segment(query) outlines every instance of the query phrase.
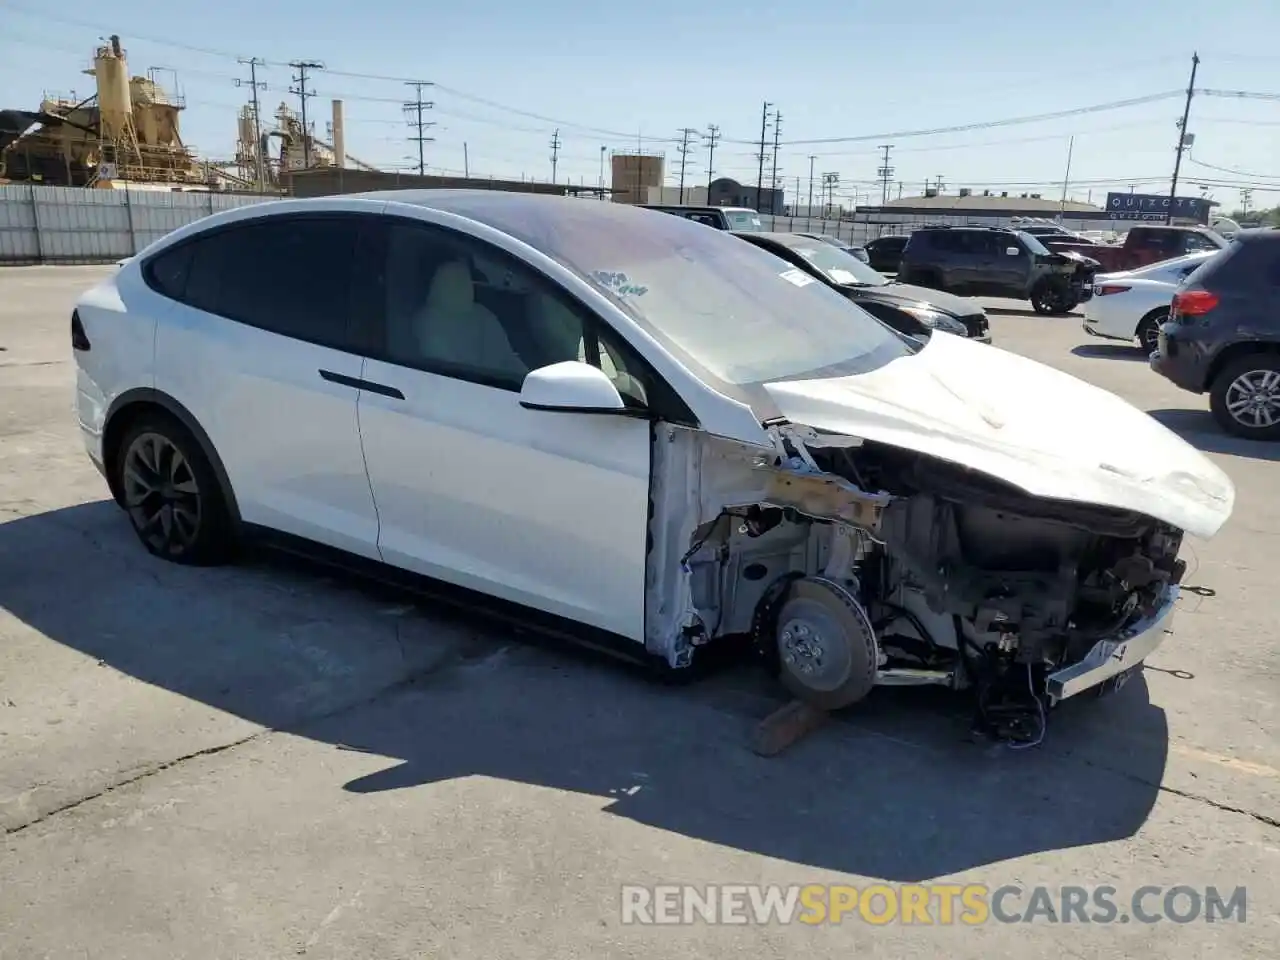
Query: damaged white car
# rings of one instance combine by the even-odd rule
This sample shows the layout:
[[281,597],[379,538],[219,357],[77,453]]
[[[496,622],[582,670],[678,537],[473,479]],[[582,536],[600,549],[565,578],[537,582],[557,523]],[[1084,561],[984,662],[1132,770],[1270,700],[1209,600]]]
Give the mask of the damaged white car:
[[1211,538],[1231,514],[1235,492],[1229,478],[1185,442],[1112,394],[1001,350],[937,332],[925,344],[897,334],[832,290],[738,239],[681,219],[623,205],[492,191],[423,191],[267,203],[208,217],[155,243],[82,298],[71,320],[85,445],[149,551],[180,563],[224,560],[242,538],[254,534],[425,583],[489,609],[679,671],[715,642],[758,653],[796,696],[827,710],[854,704],[878,684],[975,685],[994,716],[1005,699],[1047,704],[1124,679],[1165,639],[1185,566],[1178,556],[1184,533]]

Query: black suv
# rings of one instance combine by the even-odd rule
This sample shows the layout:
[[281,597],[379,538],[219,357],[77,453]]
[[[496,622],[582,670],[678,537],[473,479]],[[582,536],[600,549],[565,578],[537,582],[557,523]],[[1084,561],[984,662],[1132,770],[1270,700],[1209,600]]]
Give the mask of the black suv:
[[1153,369],[1187,391],[1210,394],[1210,408],[1215,419],[1227,433],[1256,440],[1280,440],[1280,229],[1241,230],[1229,247],[1207,260],[1179,285],[1172,302],[1169,319],[1161,328],[1157,347],[1149,359]]
[[981,227],[929,226],[913,231],[904,250],[898,273],[899,281],[966,295],[1003,297],[1030,300],[1037,313],[1064,314],[1092,295],[1092,284],[1099,262],[1072,251],[1052,252],[1031,234],[1011,229]]

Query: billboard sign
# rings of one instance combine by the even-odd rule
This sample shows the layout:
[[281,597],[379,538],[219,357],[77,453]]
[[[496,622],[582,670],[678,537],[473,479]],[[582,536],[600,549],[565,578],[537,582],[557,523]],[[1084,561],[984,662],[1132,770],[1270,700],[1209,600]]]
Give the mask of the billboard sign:
[[1174,218],[1189,219],[1207,224],[1212,204],[1210,200],[1202,198],[1176,197],[1171,204],[1168,196],[1114,192],[1107,193],[1106,208],[1110,220],[1163,221],[1170,212]]

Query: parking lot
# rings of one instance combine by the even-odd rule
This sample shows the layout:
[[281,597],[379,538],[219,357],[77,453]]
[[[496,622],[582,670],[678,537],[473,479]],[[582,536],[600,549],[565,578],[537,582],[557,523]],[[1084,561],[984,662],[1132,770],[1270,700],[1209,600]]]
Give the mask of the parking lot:
[[[1206,451],[1237,483],[1235,516],[1212,542],[1188,541],[1189,574],[1174,633],[1141,676],[1108,699],[1069,704],[1053,716],[1043,746],[1017,752],[973,737],[967,702],[940,691],[886,689],[774,760],[755,757],[748,746],[753,725],[781,703],[776,689],[746,669],[724,671],[690,688],[658,686],[628,670],[287,559],[259,556],[233,568],[185,569],[146,556],[82,450],[75,426],[67,317],[76,295],[111,267],[0,269],[0,824],[3,828],[0,958],[397,958],[918,957],[1275,957],[1280,936],[1280,604],[1276,567],[1280,537],[1280,449],[1221,436],[1201,398],[1182,393],[1149,371],[1137,349],[1087,338],[1077,318],[1038,318],[1027,304],[989,300],[995,345],[1048,363],[1122,395]],[[621,923],[620,885],[868,882],[1112,886],[1122,902],[1138,887],[1247,888],[1246,922],[952,924],[724,925],[633,926]]]

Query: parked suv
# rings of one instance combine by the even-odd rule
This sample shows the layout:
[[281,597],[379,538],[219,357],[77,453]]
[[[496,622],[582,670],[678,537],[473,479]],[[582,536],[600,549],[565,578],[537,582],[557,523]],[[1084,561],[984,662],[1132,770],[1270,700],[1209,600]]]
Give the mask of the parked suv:
[[899,281],[965,295],[991,296],[1030,300],[1037,313],[1064,314],[1092,295],[1092,282],[1098,263],[1076,252],[1053,253],[1031,234],[1009,229],[978,227],[928,226],[913,231],[904,250],[898,274]]
[[747,231],[761,231],[765,229],[759,214],[750,208],[685,205],[643,204],[643,208],[655,210],[682,217],[722,230]]
[[1209,259],[1178,286],[1172,302],[1169,321],[1162,326],[1156,348],[1149,361],[1153,369],[1183,389],[1197,393],[1209,392],[1211,413],[1222,428],[1233,435],[1258,440],[1280,440],[1280,229],[1242,230],[1227,249]]

